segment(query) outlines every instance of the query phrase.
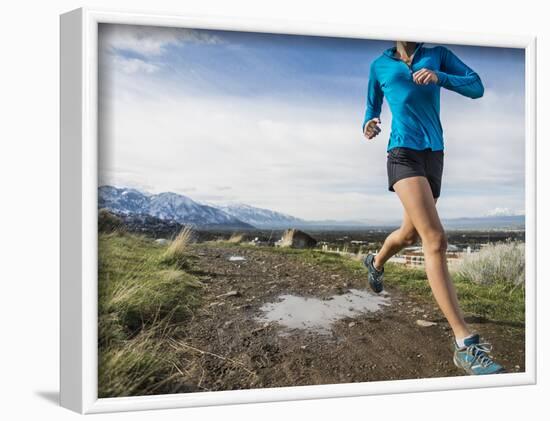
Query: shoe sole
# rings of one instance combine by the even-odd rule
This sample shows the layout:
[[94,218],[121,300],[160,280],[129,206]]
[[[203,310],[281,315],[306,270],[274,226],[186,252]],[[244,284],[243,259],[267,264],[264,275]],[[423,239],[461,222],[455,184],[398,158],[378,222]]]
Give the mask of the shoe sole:
[[506,372],[503,367],[501,370],[494,373],[486,374],[477,374],[475,373],[470,369],[463,366],[459,363],[457,362],[456,357],[457,356],[453,356],[453,362],[457,368],[464,370],[467,374],[476,376],[477,375],[483,375],[498,374],[502,374]]

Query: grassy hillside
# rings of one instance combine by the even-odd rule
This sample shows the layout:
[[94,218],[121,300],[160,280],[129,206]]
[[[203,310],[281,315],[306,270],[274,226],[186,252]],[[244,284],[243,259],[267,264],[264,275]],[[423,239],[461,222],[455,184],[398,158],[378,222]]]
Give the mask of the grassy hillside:
[[[171,247],[157,245],[153,240],[135,235],[114,233],[99,235],[99,324],[98,328],[99,342],[99,397],[166,393],[185,390],[185,385],[176,379],[180,377],[177,355],[168,345],[173,337],[200,302],[200,282],[182,269],[186,264],[184,252],[185,244],[175,241]],[[180,245],[179,254],[173,252],[175,245]]]
[[[272,346],[258,341],[256,359],[246,360],[255,351],[248,346],[232,351],[240,357],[232,361],[225,347],[211,353],[212,338],[207,334],[212,330],[208,327],[194,334],[208,336],[203,342],[204,350],[194,349],[192,353],[185,339],[194,339],[192,326],[204,326],[204,320],[193,317],[197,310],[209,309],[209,298],[219,304],[218,294],[230,288],[221,280],[215,284],[220,288],[214,295],[204,292],[201,283],[194,274],[209,269],[204,260],[200,268],[198,250],[207,251],[215,247],[207,262],[215,265],[209,271],[218,272],[218,265],[224,265],[245,283],[251,281],[234,264],[227,261],[221,248],[228,248],[228,255],[252,248],[262,255],[274,253],[280,262],[293,270],[292,259],[298,259],[307,264],[309,273],[326,272],[327,282],[331,282],[330,273],[354,275],[354,279],[364,280],[367,289],[366,270],[359,260],[321,251],[252,246],[240,243],[243,238],[236,235],[228,242],[207,242],[190,246],[192,232],[183,230],[170,244],[160,245],[150,238],[117,231],[99,234],[99,397],[131,396],[196,391],[201,383],[203,366],[216,367],[223,371],[210,373],[214,387],[220,373],[230,377],[244,370],[241,359],[251,366],[264,364],[265,350]],[[455,274],[454,279],[464,312],[497,321],[524,323],[524,287],[508,282],[495,282],[490,285],[480,284]],[[398,288],[417,302],[424,300],[432,306],[433,299],[424,271],[387,263],[385,276],[387,288]],[[234,315],[250,324],[247,340],[259,340],[271,331],[266,329],[257,334],[257,325],[239,310],[234,310]],[[216,327],[224,321],[223,311],[216,305],[218,317],[212,317]],[[223,387],[237,388],[246,383],[228,381]],[[282,281],[281,293],[288,289],[286,276]],[[240,304],[250,306],[246,292]],[[252,280],[264,280],[262,274]],[[270,271],[273,265],[260,268]],[[259,306],[263,302],[257,301],[253,306]],[[248,283],[240,288],[246,291]],[[234,364],[240,364],[237,371]]]

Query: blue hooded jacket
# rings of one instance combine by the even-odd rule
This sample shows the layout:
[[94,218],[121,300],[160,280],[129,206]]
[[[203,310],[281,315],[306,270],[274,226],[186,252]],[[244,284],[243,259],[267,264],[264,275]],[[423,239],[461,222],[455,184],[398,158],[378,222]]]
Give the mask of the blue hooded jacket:
[[[396,47],[389,48],[371,64],[368,86],[366,111],[362,126],[363,130],[367,121],[380,116],[383,98],[386,97],[392,116],[391,132],[388,144],[387,151],[396,147],[406,147],[418,150],[429,148],[435,151],[444,149],[443,132],[440,120],[440,86],[471,98],[483,97],[484,87],[479,76],[446,47],[440,46],[429,48],[423,47],[423,43],[417,43],[410,68],[406,63],[395,56]],[[437,84],[419,85],[413,81],[413,73],[423,68],[434,71],[438,79]]]

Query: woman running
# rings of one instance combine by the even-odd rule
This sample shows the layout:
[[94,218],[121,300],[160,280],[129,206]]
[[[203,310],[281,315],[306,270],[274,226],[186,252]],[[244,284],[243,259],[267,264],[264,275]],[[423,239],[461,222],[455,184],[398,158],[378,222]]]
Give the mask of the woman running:
[[363,262],[368,270],[368,277],[371,288],[378,293],[383,290],[384,263],[403,248],[412,245],[421,239],[425,260],[425,269],[432,292],[439,306],[454,332],[454,363],[468,373],[476,375],[501,373],[505,370],[489,356],[490,344],[480,342],[480,337],[468,328],[461,312],[454,286],[449,273],[446,259],[447,239],[436,208],[437,199],[440,195],[444,156],[443,133],[439,115],[440,105],[440,87],[446,88],[473,99],[483,97],[484,88],[479,76],[448,49],[441,46],[427,48],[421,43],[398,41],[395,47],[389,48],[370,65],[366,112],[363,124],[363,133],[367,139],[374,139],[380,132],[380,116],[383,98],[387,99],[392,115],[391,131],[387,151],[388,188],[397,194],[404,208],[404,215],[401,227],[388,236],[378,254],[369,254]]

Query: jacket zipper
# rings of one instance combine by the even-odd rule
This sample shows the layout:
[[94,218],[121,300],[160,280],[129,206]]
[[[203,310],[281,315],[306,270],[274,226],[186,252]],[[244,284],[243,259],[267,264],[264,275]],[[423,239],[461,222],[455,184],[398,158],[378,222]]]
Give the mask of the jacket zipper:
[[412,58],[411,63],[409,66],[406,62],[399,58],[393,57],[392,58],[401,62],[408,68],[411,78],[412,80],[413,72],[412,66],[417,54],[421,47],[423,43],[418,43],[413,53],[413,57]]

